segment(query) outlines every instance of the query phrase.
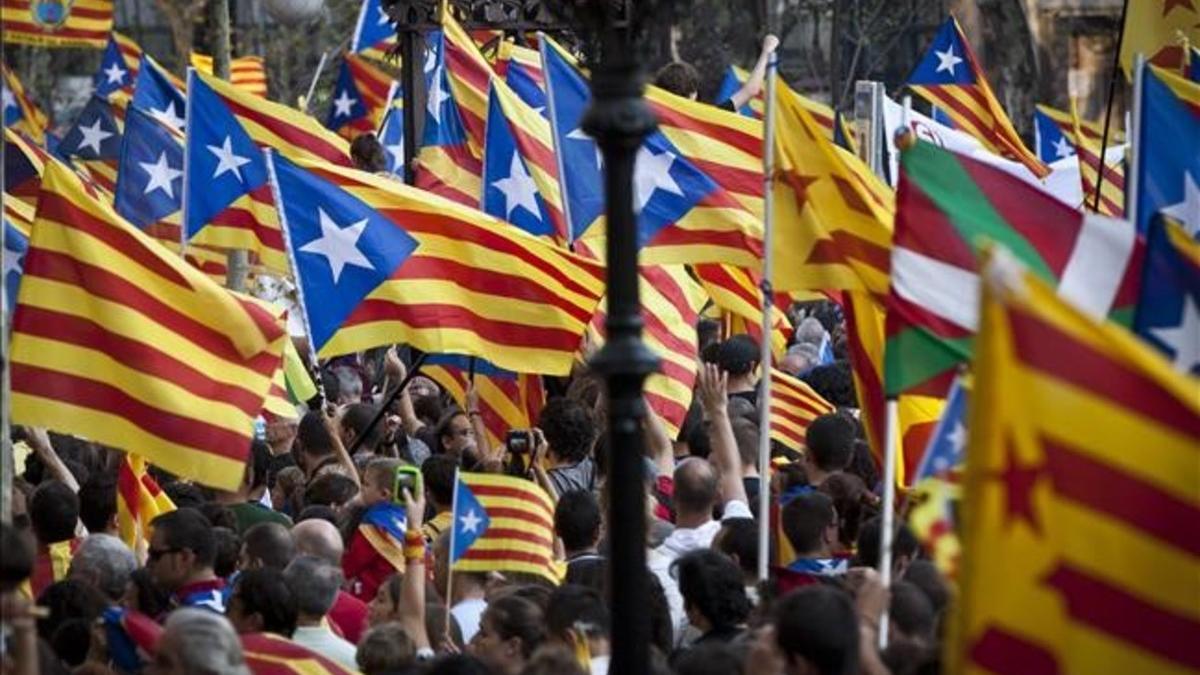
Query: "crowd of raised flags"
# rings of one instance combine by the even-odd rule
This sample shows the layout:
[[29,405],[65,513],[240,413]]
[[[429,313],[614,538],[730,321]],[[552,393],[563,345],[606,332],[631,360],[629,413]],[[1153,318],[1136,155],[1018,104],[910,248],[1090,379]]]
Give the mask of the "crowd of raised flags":
[[[735,112],[651,85],[645,95],[660,124],[639,147],[633,185],[645,341],[661,361],[646,383],[648,463],[654,522],[712,542],[719,521],[687,529],[671,487],[688,484],[688,449],[711,445],[725,523],[750,515],[749,482],[770,493],[771,512],[758,517],[772,544],[774,593],[843,573],[848,559],[873,565],[856,534],[843,549],[800,550],[793,520],[813,494],[827,495],[839,512],[824,527],[858,526],[859,508],[896,510],[957,591],[943,637],[920,645],[948,672],[1184,672],[1200,668],[1191,641],[1199,629],[1196,530],[1200,509],[1200,59],[1200,11],[1184,2],[1133,0],[1121,45],[1133,116],[1107,129],[1077,111],[1037,106],[1032,150],[1016,131],[955,18],[944,20],[905,85],[931,106],[929,116],[888,97],[877,119],[853,121],[777,80],[772,100],[753,95]],[[566,472],[547,479],[544,455],[505,457],[512,433],[543,426],[542,411],[564,397],[602,417],[603,397],[584,364],[606,338],[604,158],[580,124],[592,98],[587,73],[567,48],[544,34],[525,42],[469,33],[450,14],[424,40],[422,138],[404,138],[405,94],[394,77],[395,30],[379,0],[365,0],[334,79],[324,122],[268,96],[265,62],[257,55],[235,58],[228,83],[212,75],[212,58],[195,52],[182,80],[112,28],[112,2],[78,0],[50,31],[40,2],[5,4],[5,42],[104,49],[90,100],[59,136],[9,66],[3,66],[5,359],[12,384],[3,404],[49,471],[69,485],[71,472],[36,428],[116,449],[114,532],[151,569],[165,553],[150,521],[180,510],[178,480],[245,497],[265,425],[302,429],[296,447],[305,504],[324,472],[303,462],[305,425],[331,426],[339,472],[354,492],[328,505],[361,507],[339,562],[349,593],[367,602],[417,591],[391,574],[416,573],[445,530],[449,568],[467,585],[490,573],[560,585],[579,551],[563,551],[562,484],[600,489],[588,466],[609,453],[602,428]],[[409,365],[460,412],[424,419],[407,390],[380,429],[323,418],[316,401],[336,398],[336,372],[366,370],[370,355],[399,344],[424,355]],[[374,456],[384,426],[400,457],[420,465],[430,454],[455,461],[447,494],[431,494],[431,523],[414,514],[424,495],[392,495],[398,461]],[[242,637],[242,657],[255,672],[343,672],[345,666],[266,630]],[[105,614],[113,662],[138,666],[172,633],[128,607]],[[659,577],[679,648],[690,629],[720,630],[684,573]],[[854,408],[863,466],[827,467],[806,433]],[[79,540],[44,541],[27,595],[64,581]],[[799,350],[798,307],[837,307],[821,341]],[[226,291],[227,252],[248,252],[255,294]],[[752,460],[754,415],[766,415],[773,457],[769,475]],[[768,344],[774,364],[730,362],[739,333]],[[728,371],[730,400],[749,401],[749,418],[713,402],[712,362]],[[389,351],[387,377],[362,376],[361,400],[410,379]],[[855,124],[886,141],[877,172],[857,154]],[[852,656],[865,672],[910,672],[867,645]],[[880,616],[863,609],[879,580],[867,579],[857,598],[864,635],[874,638]],[[730,102],[754,76],[731,65],[718,91]],[[781,611],[728,625],[774,622],[777,637],[802,614]],[[578,634],[572,656],[598,673],[587,636]],[[301,511],[268,491],[254,497],[299,521]],[[773,648],[799,660],[818,658],[780,637]],[[404,625],[423,658],[433,634]],[[893,603],[889,614],[903,643],[907,615]],[[768,401],[755,394],[756,373],[771,374]],[[547,440],[548,453],[565,452],[569,431]],[[745,672],[771,672],[775,662],[749,660]],[[278,466],[254,485],[284,485]],[[776,166],[764,196],[764,153]],[[470,629],[496,632],[499,613]],[[463,634],[480,658],[500,658]],[[452,590],[438,588],[457,624]],[[900,557],[903,537],[882,537]]]

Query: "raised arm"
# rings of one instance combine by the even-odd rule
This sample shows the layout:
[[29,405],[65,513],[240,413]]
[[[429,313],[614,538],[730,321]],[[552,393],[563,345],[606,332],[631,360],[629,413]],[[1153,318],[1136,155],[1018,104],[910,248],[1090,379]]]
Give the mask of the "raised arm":
[[405,631],[413,641],[418,650],[430,649],[431,645],[425,622],[425,598],[426,582],[425,559],[425,542],[422,528],[425,509],[425,498],[423,493],[414,497],[406,487],[403,492],[406,511],[407,528],[404,549],[406,568],[402,583],[402,593],[401,604],[402,610],[401,623]]
[[339,462],[346,471],[347,475],[361,488],[361,483],[357,469],[341,438],[340,431],[340,415],[333,412],[327,407],[322,413],[322,418],[330,435],[335,454]]
[[[403,427],[408,436],[414,436],[425,424],[416,415],[410,394],[406,387],[400,394],[398,398],[399,411]],[[393,381],[398,384],[404,381],[407,374],[407,368],[397,354],[394,346],[387,351],[385,362],[385,369],[388,380]]]
[[770,56],[778,48],[779,40],[774,34],[768,34],[764,39],[759,58],[747,81],[730,99],[735,110],[739,109],[759,93],[763,88],[767,66]]
[[709,460],[720,475],[718,485],[723,503],[734,501],[748,502],[742,477],[741,466],[731,422],[728,414],[727,373],[721,372],[715,364],[704,364],[698,375],[698,390],[709,426],[709,434],[712,448]]
[[674,472],[674,454],[673,445],[662,420],[649,404],[643,400],[646,413],[643,423],[643,430],[647,451],[650,457],[654,461],[658,475],[672,476]]
[[62,461],[54,449],[47,431],[43,428],[27,427],[30,445],[38,457],[53,477],[66,485],[74,492],[78,492],[80,487],[75,477]]

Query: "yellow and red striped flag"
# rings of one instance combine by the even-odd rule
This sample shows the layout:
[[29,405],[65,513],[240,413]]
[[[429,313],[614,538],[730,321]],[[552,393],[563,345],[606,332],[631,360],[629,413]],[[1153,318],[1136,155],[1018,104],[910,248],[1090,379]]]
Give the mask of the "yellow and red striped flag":
[[997,154],[1022,163],[1038,178],[1046,177],[1050,170],[1025,145],[988,83],[982,66],[971,48],[956,19],[951,15],[942,25],[922,59],[911,74],[907,85],[912,91],[944,111],[953,121],[956,127],[976,138],[989,150]]
[[500,448],[504,446],[508,431],[533,427],[547,398],[539,375],[522,374],[501,370],[481,360],[476,359],[474,379],[471,378],[471,370],[468,357],[435,355],[428,358],[420,371],[432,379],[444,389],[462,409],[467,410],[467,389],[473,382],[478,398],[478,407],[485,429],[489,448]]
[[850,289],[861,289],[877,294],[886,293],[889,281],[892,220],[895,210],[895,194],[855,156],[829,141],[794,93],[782,89],[777,92],[777,125],[776,147],[779,174],[774,183],[775,260],[774,287],[776,291]]
[[[477,356],[509,371],[566,376],[603,292],[603,267],[481,212],[385,177],[305,159],[276,170],[282,209],[288,220],[288,235],[294,253],[320,232],[316,209],[304,206],[305,199],[319,200],[326,219],[366,218],[380,255],[389,255],[361,286],[330,285],[330,265],[317,256],[311,269],[298,253],[299,277],[310,326],[318,327],[309,333],[320,356],[329,357],[402,341],[428,352]],[[329,298],[336,298],[343,306],[328,307]]]
[[0,5],[3,15],[3,42],[25,44],[47,47],[72,47],[103,48],[113,27],[114,9],[114,0],[4,0]]
[[772,369],[771,379],[770,422],[770,438],[798,452],[806,447],[805,440],[806,430],[811,421],[821,415],[834,412],[836,408],[816,392],[806,383],[778,369]]
[[[2,88],[3,94],[3,121],[6,128],[11,127],[27,135],[38,144],[44,144],[48,119],[44,112],[28,97],[23,84],[7,64],[0,64],[3,80]],[[6,33],[9,26],[5,26]]]
[[161,247],[88,193],[80,179],[60,164],[47,162],[25,260],[12,329],[12,412],[18,422],[83,436],[105,445],[136,452],[168,471],[220,489],[233,489],[240,483],[253,432],[253,418],[259,414],[287,338],[281,311],[272,315],[257,304],[239,299]]
[[[265,61],[262,56],[241,56],[231,60],[229,83],[240,90],[266,99],[268,92],[268,82]],[[213,75],[213,57],[193,51],[190,56],[191,65],[199,71],[207,75]]]
[[367,59],[350,51],[343,55],[342,69],[335,84],[333,104],[326,126],[349,140],[362,133],[373,133],[379,128],[392,96],[394,88],[399,86],[391,75]]
[[120,538],[134,551],[140,556],[148,546],[150,538],[149,525],[158,515],[175,510],[175,505],[168,495],[162,491],[156,480],[148,473],[144,458],[134,453],[126,453],[118,469],[117,486],[117,519]]
[[543,489],[529,480],[505,475],[461,472],[457,474],[453,502],[453,524],[450,537],[450,558],[453,570],[473,572],[517,572],[540,576],[556,584],[560,582],[565,571],[554,555],[554,504]]
[[[699,264],[692,266],[692,270],[716,306],[720,308],[726,336],[742,333],[749,335],[757,341],[762,340],[762,310],[761,275],[743,267],[717,264]],[[785,310],[791,299],[784,299],[782,307],[777,293],[776,303],[772,308],[771,350],[775,358],[781,358],[786,351],[793,329]],[[814,295],[813,299],[824,297]]]
[[[677,438],[692,401],[697,369],[697,339],[695,327],[705,300],[703,289],[688,273],[683,265],[642,265],[639,269],[641,312],[644,323],[643,340],[660,359],[660,371],[649,376],[645,382],[644,395],[648,404],[662,421],[672,439]],[[605,304],[593,318],[590,332],[596,345],[602,344],[605,336],[604,325],[607,317]]]
[[[1100,151],[1100,139],[1092,140],[1084,128],[1078,114],[1076,103],[1072,99],[1071,106],[1071,114],[1084,201],[1083,206],[1085,210],[1119,218],[1124,217],[1125,207],[1125,163],[1123,158],[1113,162],[1106,159],[1109,153]],[[1100,194],[1098,208],[1095,207],[1098,187]],[[1104,177],[1102,183],[1099,178],[1102,171]]]
[[275,634],[260,632],[239,635],[246,663],[255,675],[352,675],[358,671],[345,667],[329,658],[291,640]]
[[284,346],[283,359],[279,368],[273,376],[271,386],[264,404],[264,412],[277,418],[288,419],[295,419],[299,417],[298,405],[306,402],[314,397],[318,392],[292,341],[288,339]]
[[1060,298],[1055,290],[1000,249],[989,254],[982,277],[981,323],[974,358],[975,388],[970,413],[962,528],[964,534],[958,619],[946,647],[950,673],[1179,673],[1200,671],[1196,637],[1200,632],[1200,501],[1200,381],[1177,372],[1162,355],[1119,326],[1098,321]]

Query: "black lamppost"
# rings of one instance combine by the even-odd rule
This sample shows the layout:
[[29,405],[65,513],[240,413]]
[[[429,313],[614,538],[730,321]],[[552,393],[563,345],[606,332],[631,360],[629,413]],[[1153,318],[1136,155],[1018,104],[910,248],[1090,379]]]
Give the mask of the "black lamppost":
[[610,672],[635,675],[649,673],[650,624],[645,602],[649,592],[646,558],[646,522],[642,423],[645,413],[642,395],[644,379],[658,368],[658,359],[642,341],[642,323],[638,281],[637,224],[633,207],[635,159],[645,137],[656,128],[657,120],[643,97],[645,75],[641,47],[669,0],[577,0],[559,5],[572,14],[586,50],[585,58],[591,68],[592,103],[583,120],[583,129],[596,140],[604,158],[607,211],[607,342],[590,364],[607,379],[609,444],[609,508],[611,640],[612,651]]
[[[563,21],[581,38],[586,64],[591,70],[592,103],[583,120],[583,129],[595,139],[604,157],[607,208],[607,342],[590,364],[607,379],[609,449],[609,495],[611,646],[610,672],[625,675],[649,674],[650,623],[645,603],[649,590],[646,556],[646,521],[642,424],[645,414],[642,392],[645,378],[658,369],[658,359],[643,342],[638,282],[637,223],[633,207],[635,159],[645,137],[658,125],[655,116],[643,98],[645,73],[642,51],[650,36],[664,25],[664,12],[674,4],[673,0],[458,0],[453,2],[468,20],[466,26],[529,30],[528,24],[541,22],[540,30],[561,29]],[[436,26],[436,0],[383,0],[391,16],[397,20],[404,63],[406,95],[413,80],[409,78],[416,58],[415,35]],[[409,116],[416,106],[405,102],[406,152],[415,147]]]

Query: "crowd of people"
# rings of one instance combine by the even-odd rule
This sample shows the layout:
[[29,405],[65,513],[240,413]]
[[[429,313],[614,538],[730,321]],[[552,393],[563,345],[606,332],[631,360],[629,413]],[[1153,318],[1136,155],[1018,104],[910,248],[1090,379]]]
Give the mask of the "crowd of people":
[[[605,479],[608,448],[601,381],[584,367],[564,381],[547,380],[548,399],[536,422],[532,462],[489,444],[474,392],[460,408],[432,381],[417,374],[396,398],[383,387],[407,379],[406,351],[393,349],[332,360],[321,371],[328,406],[308,411],[297,420],[271,419],[253,448],[238,490],[217,492],[151,468],[152,475],[177,508],[153,519],[142,551],[118,537],[118,451],[36,429],[17,429],[18,448],[29,450],[13,493],[14,519],[2,527],[3,673],[176,673],[190,675],[254,672],[254,654],[286,644],[292,656],[371,675],[414,673],[568,674],[609,672],[610,595]],[[648,613],[655,672],[772,674],[931,673],[939,671],[938,642],[950,588],[903,525],[894,536],[894,582],[885,589],[878,574],[881,482],[856,420],[840,315],[831,302],[804,306],[784,366],[842,409],[810,423],[806,448],[773,447],[777,465],[768,478],[758,474],[757,342],[743,334],[719,341],[716,321],[704,319],[699,327],[702,363],[692,408],[675,439],[649,408],[644,423]],[[450,580],[449,542],[456,470],[525,475],[552,495],[561,585],[525,574],[455,571]],[[382,505],[404,506],[403,560],[386,557],[360,532],[360,524]],[[780,526],[770,580],[758,578],[758,491],[769,490]],[[420,466],[422,494],[394,494],[396,469],[405,465]],[[379,425],[370,427],[381,402],[395,398]],[[887,630],[887,649],[879,650],[879,631]],[[819,363],[822,349],[831,351],[832,363]]]

